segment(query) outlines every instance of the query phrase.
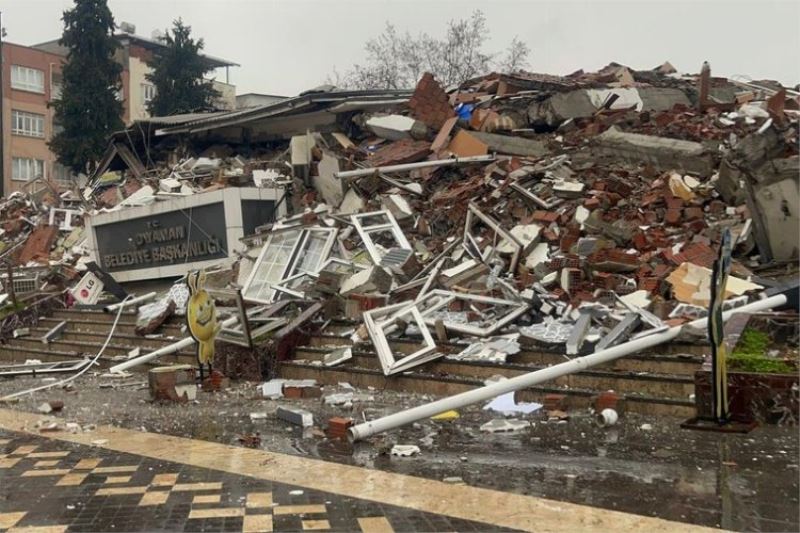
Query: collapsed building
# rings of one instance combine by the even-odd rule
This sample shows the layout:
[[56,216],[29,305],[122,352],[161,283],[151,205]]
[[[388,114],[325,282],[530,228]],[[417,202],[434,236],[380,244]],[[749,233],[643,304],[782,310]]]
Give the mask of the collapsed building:
[[[147,336],[185,308],[188,291],[182,278],[191,270],[203,269],[222,313],[220,338],[259,352],[258,377],[340,379],[342,371],[325,376],[324,368],[355,373],[364,368],[359,346],[371,345],[381,374],[399,380],[439,360],[475,362],[501,368],[525,347],[538,346],[568,359],[652,335],[707,315],[712,269],[724,232],[731,232],[734,259],[725,309],[743,305],[797,277],[799,184],[798,125],[800,94],[769,82],[742,82],[712,77],[706,65],[699,76],[679,76],[668,63],[648,72],[613,64],[597,72],[555,76],[529,73],[491,74],[445,89],[428,73],[409,91],[341,91],[325,86],[282,101],[237,111],[148,118],[113,136],[108,151],[83,189],[61,191],[47,182],[34,194],[15,193],[0,204],[4,242],[4,303],[30,303],[24,296],[58,295],[87,306],[124,300],[129,282],[167,281],[139,304],[137,332]],[[193,343],[190,339],[108,359],[119,371],[156,361]],[[320,359],[305,365],[296,352],[311,331],[327,333],[334,338]],[[26,351],[14,352],[13,336],[24,336],[18,316],[3,320],[4,355],[25,361]],[[345,320],[352,326],[334,329],[332,322]]]

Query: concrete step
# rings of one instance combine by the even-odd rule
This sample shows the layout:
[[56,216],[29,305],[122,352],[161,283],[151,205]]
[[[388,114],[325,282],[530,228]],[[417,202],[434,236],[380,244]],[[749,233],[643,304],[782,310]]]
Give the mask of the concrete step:
[[[71,331],[85,331],[102,333],[103,332],[108,333],[111,323],[102,320],[84,319],[69,319],[67,328]],[[182,325],[176,324],[164,324],[155,332],[182,338],[184,335],[181,331]],[[125,334],[135,334],[136,321],[126,321],[120,320],[115,331]],[[53,327],[64,320],[63,318],[48,317],[44,317],[39,319],[39,326],[49,328]]]
[[[33,349],[40,348],[45,349],[53,349],[57,351],[71,352],[75,352],[91,356],[99,352],[105,341],[105,336],[101,340],[91,339],[59,339],[52,341],[46,345],[42,343],[40,339],[29,337],[22,337],[24,338],[14,339],[9,345],[21,346]],[[119,355],[126,355],[132,350],[138,347],[141,351],[142,355],[156,348],[147,348],[136,342],[129,342],[125,339],[121,339],[114,336],[104,350],[104,355],[114,356]],[[177,353],[190,358],[194,358],[195,352],[190,348]],[[155,347],[157,348],[165,346],[171,343],[167,342]]]
[[[643,355],[671,355],[701,358],[710,352],[710,347],[705,344],[673,343],[667,343],[639,353]],[[322,347],[349,346],[353,344],[349,336],[333,335],[325,333],[310,335],[307,346]],[[556,348],[542,344],[526,344],[522,342],[521,347],[523,352],[555,354],[559,356],[564,353],[564,347]],[[414,352],[415,338],[405,338],[403,339],[388,339],[394,350],[404,353]],[[463,350],[467,345],[463,343],[437,342],[440,347],[450,347],[448,350],[457,352]]]
[[[24,362],[28,359],[37,359],[43,362],[56,362],[66,360],[83,358],[83,354],[75,351],[67,351],[44,348],[31,348],[20,345],[7,344],[0,346],[0,364],[8,364],[20,362]],[[195,365],[197,360],[185,356],[172,354],[163,356],[157,360],[134,367],[131,371],[145,372],[149,367],[176,364],[186,364]],[[98,360],[101,368],[107,368],[121,361],[113,360],[111,355],[105,354]]]
[[[117,314],[116,312],[110,313],[106,313],[101,310],[94,310],[76,309],[71,309],[54,310],[51,315],[52,318],[57,318],[63,320],[91,320],[109,322],[113,322]],[[135,321],[137,314],[133,311],[126,310],[121,313],[120,320],[129,321]]]
[[[377,370],[341,366],[326,368],[299,362],[290,361],[281,363],[279,368],[280,376],[287,379],[314,379],[324,385],[347,382],[359,388],[373,387],[377,389],[384,389],[411,392],[436,396],[449,396],[477,388],[483,385],[482,380],[472,377],[445,375],[435,375],[431,373],[411,372],[395,376],[387,377]],[[687,417],[694,415],[694,404],[687,399],[675,399],[615,390],[626,399],[626,411],[647,415]],[[533,401],[542,402],[546,394],[555,393],[567,395],[570,408],[584,408],[590,406],[598,391],[597,389],[572,387],[562,388],[552,382],[541,386],[532,387],[519,392],[517,396],[518,401]]]
[[[686,375],[655,373],[640,373],[594,368],[556,379],[553,383],[559,386],[582,389],[592,389],[597,391],[612,390],[623,393],[638,393],[650,396],[680,400],[687,399],[694,393],[694,380],[692,376]],[[421,373],[433,375],[472,378],[482,381],[496,375],[501,375],[510,378],[544,368],[543,366],[508,362],[503,364],[484,362],[452,361],[442,358],[411,370],[410,373]],[[357,368],[382,372],[379,360],[375,354],[354,355],[354,359],[332,368]],[[293,361],[302,364],[310,364],[321,359],[303,360],[298,354]]]
[[[136,335],[126,334],[115,332],[114,337],[114,341],[124,344],[135,346],[140,346],[144,349],[151,350],[160,348],[183,339],[183,336],[173,337],[163,336],[160,338],[148,338]],[[67,328],[57,340],[73,340],[93,342],[104,342],[109,332],[71,331]],[[48,329],[41,327],[31,328],[31,338],[39,339],[47,333]]]
[[[689,375],[693,376],[695,371],[701,368],[703,360],[701,356],[663,355],[640,353],[620,359],[599,367],[604,369],[621,371]],[[526,349],[508,357],[507,361],[526,365],[549,366],[561,363],[567,360],[563,354],[552,351]],[[308,345],[296,348],[294,359],[322,360],[324,355],[334,350],[337,345],[318,346]],[[417,349],[412,342],[391,340],[390,344],[396,353],[412,353]],[[353,356],[361,356],[374,357],[374,353],[370,342],[353,347]],[[464,349],[464,345],[439,345],[442,351],[448,353],[457,353]]]

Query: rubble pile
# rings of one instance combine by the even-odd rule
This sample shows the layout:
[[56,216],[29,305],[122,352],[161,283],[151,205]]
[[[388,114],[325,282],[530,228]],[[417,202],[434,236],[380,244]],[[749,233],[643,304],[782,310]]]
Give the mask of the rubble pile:
[[[556,76],[527,73],[486,75],[448,90],[426,73],[407,99],[364,108],[357,102],[314,131],[294,131],[260,145],[235,143],[204,146],[198,134],[177,150],[174,140],[144,155],[113,140],[108,157],[82,191],[79,213],[62,224],[50,208],[50,225],[43,225],[46,212],[25,197],[9,198],[2,209],[3,229],[11,236],[25,230],[37,246],[27,261],[79,263],[90,260],[80,254],[80,217],[234,186],[281,187],[290,193],[291,214],[264,226],[243,240],[248,250],[219,264],[232,273],[228,287],[238,289],[248,305],[281,306],[287,300],[319,304],[305,314],[364,321],[352,334],[357,342],[372,342],[386,374],[394,374],[442,356],[501,362],[523,342],[560,346],[571,355],[609,346],[702,316],[708,306],[711,269],[725,231],[731,234],[735,259],[725,305],[743,305],[756,291],[777,285],[765,272],[791,273],[797,260],[798,158],[798,93],[766,83],[745,83],[712,77],[705,65],[700,76],[679,76],[668,63],[648,72],[613,64],[597,72]],[[417,352],[394,355],[387,339],[398,335],[419,340]],[[460,353],[441,354],[436,342],[459,340],[470,346]],[[38,234],[59,222],[56,236]],[[348,359],[338,352],[331,357],[331,365]]]

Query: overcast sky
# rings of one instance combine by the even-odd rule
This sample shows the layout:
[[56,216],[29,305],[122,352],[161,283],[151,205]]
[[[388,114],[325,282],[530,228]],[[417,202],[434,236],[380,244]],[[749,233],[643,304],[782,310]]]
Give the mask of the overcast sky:
[[[382,30],[387,19],[403,30],[441,35],[448,19],[467,17],[476,8],[484,11],[490,32],[487,51],[500,51],[516,35],[531,47],[530,70],[563,75],[578,69],[595,70],[614,60],[639,69],[654,67],[668,59],[680,72],[697,72],[704,60],[710,61],[713,75],[776,79],[791,86],[800,82],[800,4],[797,0],[711,1],[659,1],[497,0],[479,2],[460,0],[108,0],[116,21],[134,23],[137,34],[149,37],[154,29],[164,29],[180,16],[192,27],[193,34],[206,40],[206,53],[241,64],[230,72],[239,94],[249,92],[292,95],[322,83],[334,67],[344,71],[351,63],[364,61],[363,43]],[[61,13],[72,5],[72,0],[4,0],[0,5],[7,41],[29,45],[59,37],[62,29]]]

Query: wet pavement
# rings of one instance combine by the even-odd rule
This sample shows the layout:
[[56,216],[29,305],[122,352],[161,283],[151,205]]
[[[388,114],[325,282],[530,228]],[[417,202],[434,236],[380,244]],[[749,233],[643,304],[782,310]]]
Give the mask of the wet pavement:
[[101,448],[51,441],[45,438],[0,430],[0,504],[0,530],[26,530],[38,527],[52,533],[59,531],[210,531],[233,532],[328,530],[335,531],[476,531],[501,530],[498,526],[462,520],[313,490],[169,462],[159,461],[136,455],[110,452]]
[[[274,412],[278,405],[299,405],[313,411],[319,428],[331,416],[373,417],[426,401],[423,397],[380,391],[359,391],[366,399],[351,409],[324,405],[320,399],[271,401],[257,397],[253,384],[237,384],[224,394],[199,394],[197,403],[182,405],[150,404],[147,390],[134,386],[99,388],[104,379],[88,378],[80,381],[73,392],[57,390],[36,394],[8,407],[32,412],[43,400],[64,400],[66,407],[58,418],[83,424],[104,424],[235,445],[240,435],[259,432],[265,450],[438,480],[459,477],[468,485],[690,523],[743,531],[796,531],[800,529],[798,494],[798,438],[797,427],[764,426],[745,436],[681,430],[678,418],[625,416],[615,428],[598,428],[588,413],[574,412],[566,422],[548,422],[541,411],[527,417],[534,425],[520,433],[487,435],[477,429],[495,416],[476,406],[460,411],[461,417],[453,422],[425,421],[354,446],[326,439],[318,429],[302,430],[275,419]],[[394,443],[420,445],[421,455],[400,459],[386,453]],[[0,383],[0,394],[22,389],[40,380],[20,379]],[[267,413],[265,420],[251,421],[253,411]],[[143,382],[143,376],[135,376],[129,382]],[[325,394],[346,390],[326,388]]]

